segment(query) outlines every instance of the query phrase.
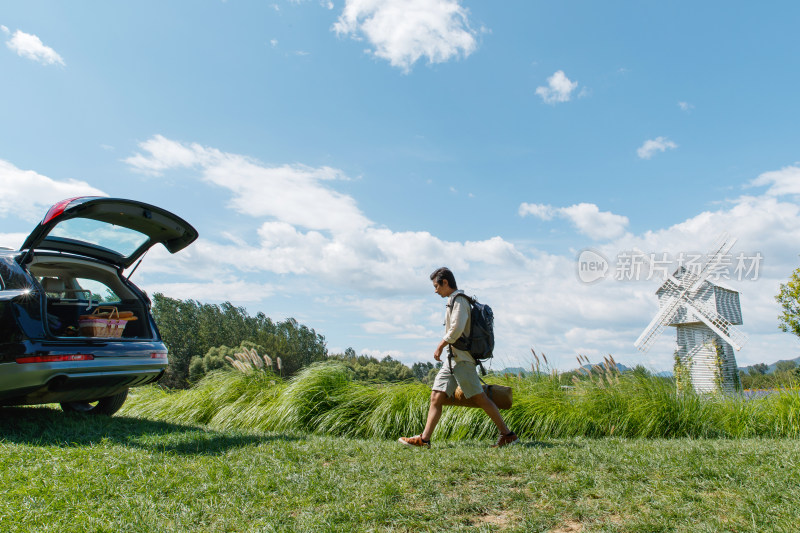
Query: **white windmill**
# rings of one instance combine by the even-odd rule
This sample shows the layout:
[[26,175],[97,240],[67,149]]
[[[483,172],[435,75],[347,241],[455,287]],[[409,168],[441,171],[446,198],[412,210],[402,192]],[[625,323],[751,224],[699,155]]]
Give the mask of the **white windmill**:
[[675,326],[677,330],[676,380],[685,385],[688,380],[696,392],[712,392],[716,391],[733,392],[738,388],[738,371],[733,349],[740,350],[747,340],[747,336],[733,326],[743,324],[738,292],[713,283],[707,280],[734,245],[735,239],[730,241],[724,233],[709,253],[707,260],[696,273],[681,267],[668,277],[656,292],[659,299],[659,311],[634,344],[640,351],[645,352],[667,326]]

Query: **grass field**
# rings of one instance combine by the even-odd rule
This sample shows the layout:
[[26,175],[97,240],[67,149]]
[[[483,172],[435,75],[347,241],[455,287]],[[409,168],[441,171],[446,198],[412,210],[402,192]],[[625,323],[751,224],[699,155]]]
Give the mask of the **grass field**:
[[[513,386],[515,404],[502,414],[518,435],[528,440],[579,437],[673,438],[768,438],[800,436],[800,394],[795,390],[787,390],[759,398],[749,399],[741,395],[699,395],[691,392],[679,393],[671,380],[631,372],[623,374],[602,368],[573,386],[564,387],[557,375],[544,373],[521,378],[511,376],[490,376],[488,381]],[[311,433],[354,438],[389,439],[420,432],[425,422],[431,388],[419,382],[370,384],[354,380],[351,372],[340,363],[323,363],[306,367],[290,380],[284,381],[267,372],[218,372],[210,374],[189,390],[168,392],[156,387],[145,387],[137,390],[124,406],[122,413],[152,420],[188,424],[200,424],[216,430],[249,430]],[[445,409],[436,431],[437,438],[456,440],[494,437],[498,430],[479,409]]]
[[0,527],[7,532],[227,531],[644,531],[797,531],[800,512],[800,442],[794,439],[672,439],[570,438],[527,440],[520,446],[490,449],[491,439],[437,441],[431,450],[406,449],[390,439],[354,439],[321,435],[237,430],[221,431],[198,425],[184,425],[120,415],[111,418],[64,414],[55,408],[0,408]]

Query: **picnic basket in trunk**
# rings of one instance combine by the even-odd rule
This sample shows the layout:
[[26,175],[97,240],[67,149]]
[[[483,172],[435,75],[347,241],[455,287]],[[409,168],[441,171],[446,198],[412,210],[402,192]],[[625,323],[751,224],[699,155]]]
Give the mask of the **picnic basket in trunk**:
[[81,335],[87,337],[101,337],[118,338],[122,336],[125,327],[128,321],[137,320],[133,313],[129,311],[120,313],[116,307],[112,306],[98,306],[91,314],[85,315],[81,315],[79,319],[79,327]]

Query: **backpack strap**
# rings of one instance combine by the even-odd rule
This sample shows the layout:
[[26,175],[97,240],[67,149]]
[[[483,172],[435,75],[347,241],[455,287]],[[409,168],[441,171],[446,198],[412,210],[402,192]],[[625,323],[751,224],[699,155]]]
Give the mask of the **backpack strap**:
[[448,354],[447,358],[448,364],[448,368],[451,375],[452,375],[452,370],[453,370],[452,366],[452,362],[454,355],[452,349],[452,345],[448,344]]
[[466,293],[462,292],[457,294],[456,294],[453,299],[454,301],[456,297],[462,296],[467,299],[467,300],[471,306],[476,301],[475,298],[468,296]]
[[450,297],[446,306],[447,307],[452,309],[455,299],[460,296],[463,296],[469,303],[471,306],[476,300],[476,299],[467,295],[467,294],[463,292],[460,292]]
[[[469,296],[465,292],[461,292],[451,297],[451,298],[446,306],[448,308],[452,311],[453,306],[456,298],[462,296],[466,299],[469,305],[469,312],[471,316],[472,310],[472,306],[477,300]],[[466,333],[462,331],[462,335],[455,341],[457,342],[463,338],[468,344],[468,337]]]
[[[453,305],[457,297],[462,296],[465,298],[470,306],[470,314],[471,312],[471,307],[477,300],[463,292],[461,292],[451,297],[451,298],[446,306],[452,310]],[[448,367],[452,375],[452,361],[454,357],[452,344],[448,344]],[[478,365],[481,371],[481,375],[486,375],[486,371],[481,362],[473,358],[477,367]],[[459,339],[466,338],[466,334],[463,332]]]

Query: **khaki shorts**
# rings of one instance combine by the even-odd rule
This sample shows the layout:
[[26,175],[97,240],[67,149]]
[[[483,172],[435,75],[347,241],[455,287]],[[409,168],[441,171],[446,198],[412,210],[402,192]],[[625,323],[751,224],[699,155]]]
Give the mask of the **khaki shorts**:
[[453,397],[457,386],[461,387],[465,398],[470,398],[484,391],[477,372],[477,366],[471,362],[461,361],[452,363],[452,374],[447,361],[445,360],[443,366],[437,374],[432,387],[432,391],[438,391],[445,392],[448,397]]

